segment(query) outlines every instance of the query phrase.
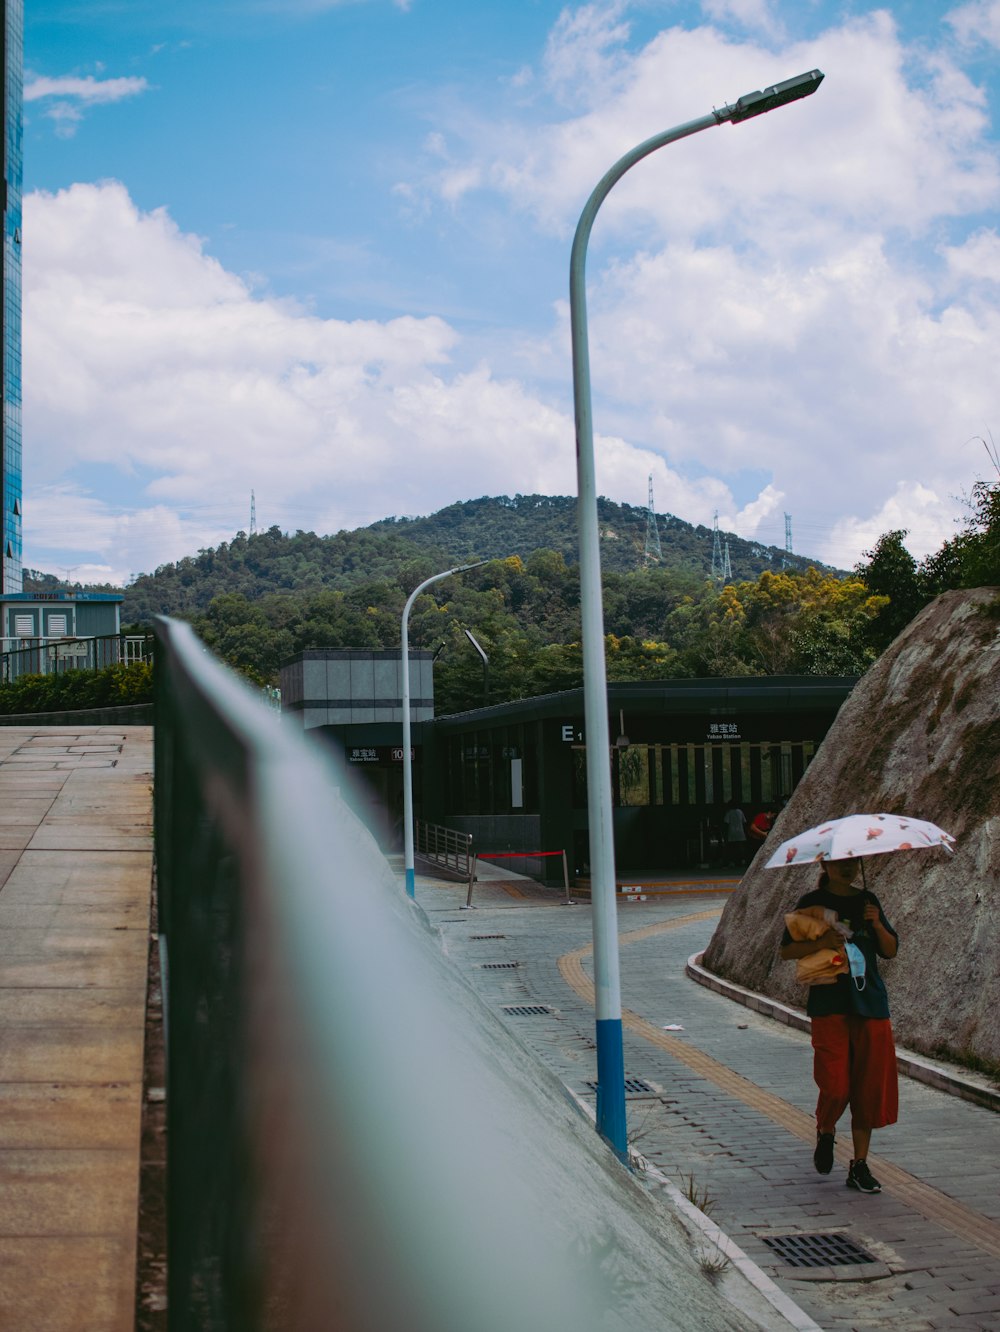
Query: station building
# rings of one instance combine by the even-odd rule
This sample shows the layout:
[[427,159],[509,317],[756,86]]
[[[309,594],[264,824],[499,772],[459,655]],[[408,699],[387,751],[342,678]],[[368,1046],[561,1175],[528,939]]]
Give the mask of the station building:
[[[624,875],[712,864],[720,855],[719,832],[728,803],[737,802],[749,819],[763,807],[778,808],[791,795],[857,678],[808,676],[691,679],[608,684],[610,735],[600,738],[611,764],[616,866]],[[429,653],[411,653],[411,712],[415,807],[418,817],[472,835],[477,852],[567,851],[572,874],[585,877],[589,870],[585,730],[582,688],[435,718],[433,711],[433,668]],[[364,772],[382,838],[392,840],[402,801],[401,684],[399,652],[351,653],[313,649],[282,668],[282,707],[332,745],[349,766]],[[524,860],[518,871],[551,877],[562,874],[561,862]],[[327,685],[317,662],[334,665],[336,685]],[[352,680],[372,695],[348,692]],[[376,695],[376,664],[383,668]]]
[[[403,803],[402,695],[403,691],[401,651],[377,650],[306,649],[280,669],[281,710],[322,741],[358,775],[367,824],[386,848],[394,844],[401,835]],[[414,805],[419,814],[422,805],[423,735],[434,719],[433,656],[430,651],[410,650],[410,682],[411,740],[414,752]]]

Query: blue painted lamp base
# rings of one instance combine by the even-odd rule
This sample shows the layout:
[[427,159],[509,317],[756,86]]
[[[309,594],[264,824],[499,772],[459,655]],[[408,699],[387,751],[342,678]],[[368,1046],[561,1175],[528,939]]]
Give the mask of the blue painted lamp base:
[[598,1085],[596,1096],[597,1131],[608,1143],[622,1162],[627,1163],[627,1127],[624,1086],[623,1033],[621,1018],[596,1020],[596,1033]]

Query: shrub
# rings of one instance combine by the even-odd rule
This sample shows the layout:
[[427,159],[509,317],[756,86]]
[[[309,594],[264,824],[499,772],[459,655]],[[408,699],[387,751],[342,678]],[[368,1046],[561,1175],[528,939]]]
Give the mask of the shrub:
[[90,708],[150,703],[153,697],[152,662],[143,661],[129,664],[120,664],[97,671],[73,670],[50,675],[24,675],[11,682],[0,684],[0,715],[27,713],[41,713],[84,710]]

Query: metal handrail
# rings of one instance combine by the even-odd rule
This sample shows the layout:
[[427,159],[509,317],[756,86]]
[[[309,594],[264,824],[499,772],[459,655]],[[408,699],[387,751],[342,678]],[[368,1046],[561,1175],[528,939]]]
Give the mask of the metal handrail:
[[473,835],[420,820],[416,820],[416,854],[422,858],[465,875],[469,872],[472,856]]
[[188,625],[157,621],[155,812],[159,923],[164,961],[168,1082],[168,1291],[170,1332],[209,1328],[225,1332],[298,1332],[329,1327],[348,1332],[405,1327],[412,1332],[506,1332],[515,1325],[541,1332],[596,1332],[616,1294],[576,1217],[591,1208],[596,1165],[589,1130],[576,1139],[539,1089],[537,1073],[500,1045],[494,1021],[451,969],[418,909],[401,891],[377,844],[349,807],[349,776],[206,653]]
[[12,681],[26,674],[56,674],[73,669],[96,670],[121,664],[151,659],[153,635],[107,635],[24,636],[0,638],[0,680]]

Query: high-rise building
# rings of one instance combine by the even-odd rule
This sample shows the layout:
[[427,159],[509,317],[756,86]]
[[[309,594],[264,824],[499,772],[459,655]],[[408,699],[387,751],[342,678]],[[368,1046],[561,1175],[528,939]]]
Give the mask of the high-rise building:
[[3,222],[0,315],[0,386],[2,390],[2,414],[0,418],[0,499],[2,503],[2,555],[0,562],[0,596],[22,592],[22,449],[21,336],[22,269],[21,254],[23,155],[23,0],[0,0],[0,39],[2,46],[0,53],[0,104],[3,110],[3,171],[2,192]]

